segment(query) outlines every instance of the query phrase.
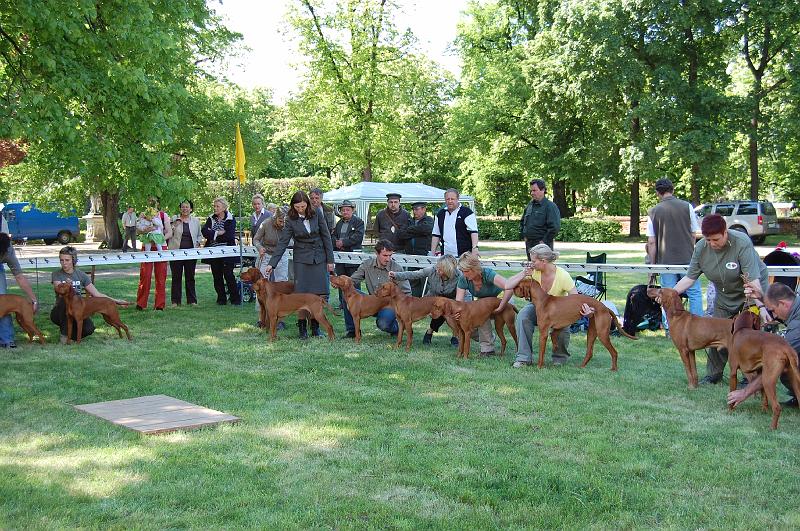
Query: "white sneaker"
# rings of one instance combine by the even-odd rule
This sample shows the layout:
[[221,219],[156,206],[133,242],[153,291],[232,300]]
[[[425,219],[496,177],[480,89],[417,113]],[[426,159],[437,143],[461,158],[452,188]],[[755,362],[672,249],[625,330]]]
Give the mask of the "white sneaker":
[[66,335],[61,335],[59,340],[60,344],[66,344],[68,339]]
[[522,368],[530,365],[531,364],[526,362],[520,361],[515,361],[512,365],[513,368]]

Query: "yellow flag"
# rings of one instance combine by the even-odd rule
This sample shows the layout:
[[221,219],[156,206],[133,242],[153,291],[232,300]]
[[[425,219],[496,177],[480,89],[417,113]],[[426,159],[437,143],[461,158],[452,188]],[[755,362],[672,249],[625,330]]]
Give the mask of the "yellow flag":
[[245,167],[245,155],[243,143],[240,131],[239,122],[236,125],[236,137],[235,160],[235,172],[239,180],[239,184],[244,184],[246,180]]

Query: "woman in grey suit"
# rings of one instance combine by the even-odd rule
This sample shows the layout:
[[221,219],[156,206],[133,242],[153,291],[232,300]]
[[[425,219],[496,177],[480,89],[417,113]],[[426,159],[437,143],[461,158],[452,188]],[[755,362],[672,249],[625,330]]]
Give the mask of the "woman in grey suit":
[[[330,231],[324,218],[317,209],[312,208],[308,195],[299,190],[291,197],[289,212],[275,250],[263,273],[268,277],[273,268],[277,266],[291,239],[294,239],[293,258],[293,268],[296,293],[312,293],[320,295],[327,299],[329,292],[329,275],[334,269],[334,259]],[[307,325],[307,312],[300,312],[298,316],[299,338],[304,339],[308,338]],[[319,324],[316,320],[311,320],[312,335],[320,335]]]

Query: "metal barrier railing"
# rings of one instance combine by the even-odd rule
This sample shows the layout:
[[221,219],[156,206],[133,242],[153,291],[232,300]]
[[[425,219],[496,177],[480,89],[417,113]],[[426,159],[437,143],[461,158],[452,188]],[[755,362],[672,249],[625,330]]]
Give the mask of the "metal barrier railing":
[[[93,266],[135,264],[146,262],[158,262],[180,260],[238,257],[240,253],[239,246],[222,246],[215,247],[158,251],[147,251],[123,253],[118,251],[102,253],[79,255],[79,266]],[[570,272],[669,273],[686,273],[688,267],[684,265],[607,264],[559,263],[558,265]],[[436,264],[438,257],[398,254],[393,254],[393,260],[400,265],[406,267],[424,267]],[[58,257],[32,257],[19,258],[22,269],[59,268]],[[480,260],[482,264],[496,270],[522,270],[527,262],[512,260],[497,260],[488,258]],[[335,263],[357,264],[376,255],[373,253],[351,252],[334,252]],[[800,266],[768,266],[770,275],[789,276],[800,277]],[[242,257],[255,257],[259,254],[254,246],[242,247]],[[292,250],[287,250],[290,260],[292,256]]]

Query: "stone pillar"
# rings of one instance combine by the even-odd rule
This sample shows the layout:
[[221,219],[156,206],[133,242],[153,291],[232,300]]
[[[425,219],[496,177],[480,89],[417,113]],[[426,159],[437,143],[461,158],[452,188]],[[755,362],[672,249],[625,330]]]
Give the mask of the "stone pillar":
[[98,243],[103,242],[106,238],[106,234],[104,220],[102,215],[90,213],[83,217],[82,219],[86,220],[87,227],[86,230],[86,243]]

